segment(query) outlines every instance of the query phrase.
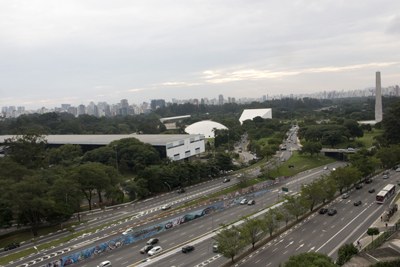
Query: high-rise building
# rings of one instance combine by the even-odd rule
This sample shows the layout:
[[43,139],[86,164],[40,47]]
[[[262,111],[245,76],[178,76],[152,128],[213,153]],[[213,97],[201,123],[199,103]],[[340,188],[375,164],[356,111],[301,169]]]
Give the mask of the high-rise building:
[[219,105],[223,105],[224,103],[224,98],[222,94],[220,94],[218,98],[218,103]]
[[163,108],[167,105],[165,105],[165,100],[163,99],[154,99],[152,100],[151,101],[150,106],[152,110],[155,110],[159,108]]
[[376,72],[376,87],[375,112],[375,119],[376,123],[381,122],[382,120],[382,104],[381,85],[381,77],[380,72]]
[[85,105],[81,104],[78,106],[77,115],[77,116],[86,114],[86,109]]

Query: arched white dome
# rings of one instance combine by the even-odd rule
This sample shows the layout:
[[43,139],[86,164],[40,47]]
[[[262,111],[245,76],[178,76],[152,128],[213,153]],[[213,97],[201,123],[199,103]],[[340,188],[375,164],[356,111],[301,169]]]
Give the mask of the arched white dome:
[[203,121],[202,121],[194,123],[190,125],[185,128],[185,132],[189,134],[201,134],[205,136],[205,138],[214,138],[214,129],[228,129],[227,127],[219,123],[213,121],[207,120]]

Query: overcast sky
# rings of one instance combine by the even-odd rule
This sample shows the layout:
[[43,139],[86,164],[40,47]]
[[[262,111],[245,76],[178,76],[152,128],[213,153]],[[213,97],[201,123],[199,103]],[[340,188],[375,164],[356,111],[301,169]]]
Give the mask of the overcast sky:
[[142,0],[67,0],[63,1],[47,0],[0,0],[0,106],[24,106],[28,108],[46,107],[51,108],[66,103],[76,105],[102,101],[115,103],[125,98],[131,103],[139,103],[153,99],[215,98],[220,94],[236,97],[259,97],[263,95],[294,94],[318,92],[326,90],[345,90],[362,89],[375,86],[375,71],[381,71],[383,87],[400,83],[400,0],[394,0],[276,0]]

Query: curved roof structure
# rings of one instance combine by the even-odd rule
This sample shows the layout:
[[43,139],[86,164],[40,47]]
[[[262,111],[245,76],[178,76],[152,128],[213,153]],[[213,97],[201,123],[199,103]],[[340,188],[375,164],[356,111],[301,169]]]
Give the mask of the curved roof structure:
[[190,125],[185,128],[185,132],[189,134],[201,134],[205,136],[205,138],[214,138],[214,129],[228,129],[227,127],[219,123],[213,121],[207,120],[203,121],[202,121],[194,123]]
[[264,119],[272,119],[272,109],[270,108],[266,109],[247,109],[243,110],[243,112],[240,118],[239,119],[240,123],[243,124],[243,121],[247,120],[251,120],[254,118],[259,116],[260,117]]

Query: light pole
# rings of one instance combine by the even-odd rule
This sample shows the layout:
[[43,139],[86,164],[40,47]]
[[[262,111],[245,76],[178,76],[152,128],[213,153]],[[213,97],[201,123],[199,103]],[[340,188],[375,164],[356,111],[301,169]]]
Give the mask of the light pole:
[[171,191],[171,187],[165,180],[163,183],[168,186],[169,190],[170,191]]

